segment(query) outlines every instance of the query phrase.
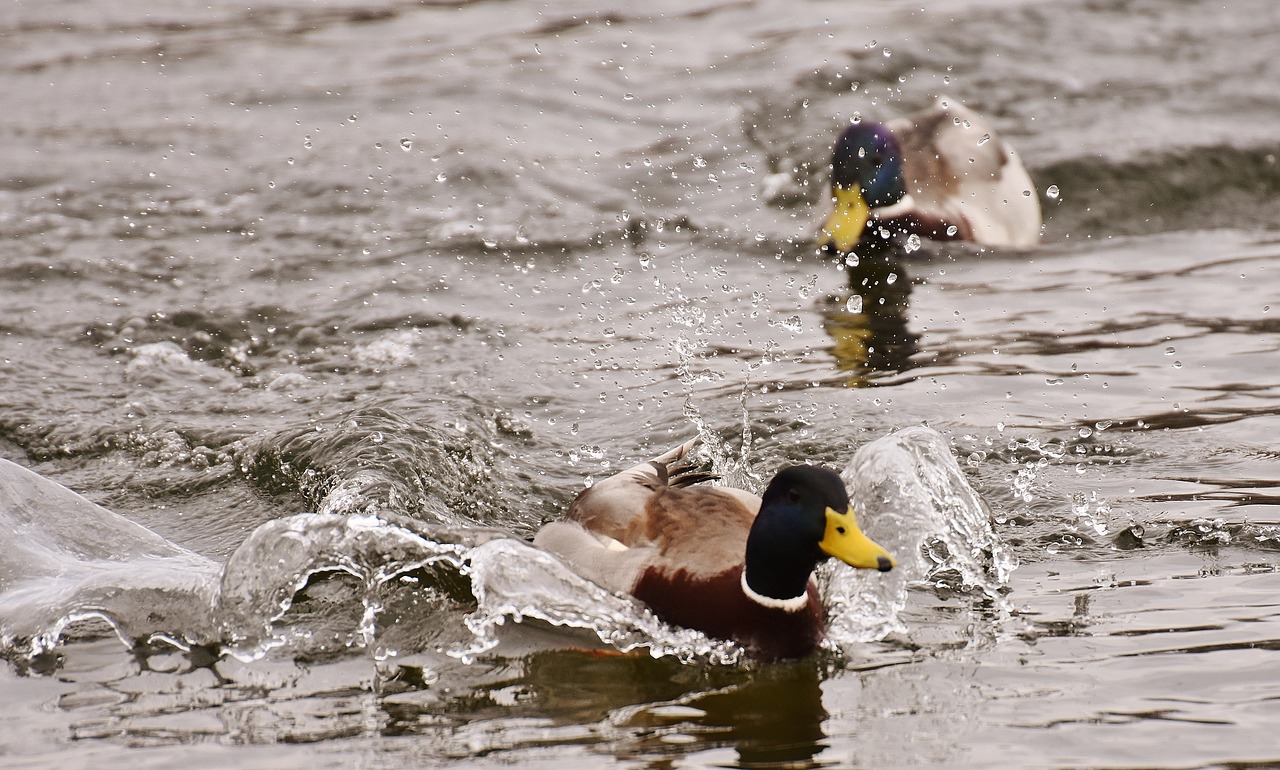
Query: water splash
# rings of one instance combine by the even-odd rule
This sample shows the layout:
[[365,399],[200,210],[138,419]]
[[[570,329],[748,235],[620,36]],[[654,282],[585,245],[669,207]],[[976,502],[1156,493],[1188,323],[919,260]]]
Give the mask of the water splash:
[[610,648],[624,653],[645,647],[653,657],[674,656],[681,661],[702,660],[718,664],[735,664],[744,652],[732,643],[712,640],[695,631],[670,627],[636,601],[613,593],[582,578],[552,556],[522,542],[507,539],[488,542],[469,552],[467,569],[478,606],[464,621],[475,636],[474,644],[450,653],[467,662],[500,646],[501,631],[509,619],[517,624],[532,618],[559,627],[588,630]]
[[898,568],[887,574],[868,574],[838,566],[829,573],[828,598],[831,638],[834,643],[877,640],[893,634],[911,633],[902,619],[912,585],[926,585],[970,592],[1004,607],[1003,590],[1017,562],[995,532],[988,508],[969,484],[943,437],[928,427],[907,428],[867,444],[856,453],[842,473],[864,530],[898,558]]
[[[639,603],[591,583],[548,554],[510,536],[505,530],[433,522],[385,511],[374,514],[305,513],[267,522],[256,529],[222,567],[11,463],[0,466],[0,510],[9,518],[7,530],[17,533],[0,561],[0,643],[9,652],[37,654],[57,646],[69,627],[87,621],[104,622],[127,646],[158,639],[180,649],[211,643],[241,661],[259,660],[277,650],[306,655],[367,649],[376,659],[429,650],[467,662],[489,655],[520,655],[521,637],[549,627],[557,630],[556,646],[594,647],[717,664],[736,664],[744,656],[740,647],[663,623]],[[912,585],[942,585],[998,601],[1014,562],[992,530],[986,508],[965,480],[941,435],[915,427],[868,444],[854,456],[844,474],[866,531],[898,556],[901,568],[884,576],[834,568],[823,574],[831,617],[830,639],[835,647],[909,631],[901,619]],[[726,471],[746,464],[723,455],[720,463]],[[39,515],[57,509],[59,518]]]
[[395,514],[349,516],[332,514],[301,514],[261,525],[234,553],[222,573],[216,609],[219,627],[228,651],[242,659],[258,658],[290,641],[277,627],[293,605],[296,595],[318,575],[338,572],[354,578],[360,586],[358,594],[363,605],[359,634],[361,646],[368,646],[376,636],[379,587],[406,572],[439,567],[460,571],[469,546],[506,533],[480,528],[458,529],[434,527]]
[[183,548],[57,484],[11,462],[0,460],[0,530],[6,533],[5,547],[0,550],[0,649],[34,656],[55,647],[73,625],[88,620],[104,621],[123,642],[130,645],[165,626],[183,626],[189,639],[208,640],[215,636],[209,613],[218,567],[216,563]]

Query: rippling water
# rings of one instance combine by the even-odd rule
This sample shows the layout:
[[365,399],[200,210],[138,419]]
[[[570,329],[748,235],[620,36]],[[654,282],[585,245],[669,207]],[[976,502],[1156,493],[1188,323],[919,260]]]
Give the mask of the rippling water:
[[[0,12],[5,162],[0,170],[0,454],[45,480],[5,465],[0,511],[9,541],[0,558],[0,753],[6,766],[548,766],[1234,766],[1280,762],[1270,670],[1278,641],[1280,349],[1280,7],[1267,0],[1212,2],[714,3],[603,7],[584,3],[279,2],[269,4],[17,3]],[[586,484],[697,434],[709,462],[737,483],[758,487],[780,463],[808,458],[843,467],[875,535],[918,557],[888,581],[823,572],[832,613],[830,647],[814,660],[762,667],[594,588],[523,542]],[[1046,214],[1045,246],[1020,253],[929,247],[857,292],[811,245],[831,136],[850,115],[894,116],[929,104],[943,92],[988,116],[1028,163]]]

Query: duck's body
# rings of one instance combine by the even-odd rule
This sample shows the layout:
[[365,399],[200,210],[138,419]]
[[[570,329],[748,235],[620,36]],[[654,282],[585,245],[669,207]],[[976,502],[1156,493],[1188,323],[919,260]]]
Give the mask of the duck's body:
[[990,246],[1025,247],[1039,242],[1042,221],[1039,203],[1031,179],[1015,150],[999,138],[985,120],[961,104],[942,98],[929,109],[882,124],[865,121],[853,124],[840,135],[833,150],[831,191],[834,206],[821,231],[818,242],[825,249],[840,253],[871,253],[912,234],[936,240],[962,240]]
[[893,567],[889,554],[859,532],[842,483],[834,472],[811,466],[797,466],[780,471],[761,498],[739,489],[694,485],[708,476],[675,466],[695,444],[691,441],[651,461],[619,473],[582,492],[572,504],[565,520],[548,524],[536,535],[535,544],[559,556],[580,574],[612,590],[633,595],[669,623],[699,630],[712,637],[736,641],[755,655],[768,659],[799,657],[813,652],[823,637],[823,613],[812,571],[831,554],[855,566],[884,570]]

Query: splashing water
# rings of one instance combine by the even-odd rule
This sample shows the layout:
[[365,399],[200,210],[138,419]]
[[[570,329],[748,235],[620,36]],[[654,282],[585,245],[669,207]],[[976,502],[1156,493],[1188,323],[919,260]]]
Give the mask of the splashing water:
[[829,575],[828,604],[831,623],[829,635],[833,643],[880,640],[891,634],[911,633],[901,618],[911,584],[924,584],[971,592],[990,600],[1006,612],[1002,591],[1017,563],[995,533],[987,507],[968,482],[942,436],[928,427],[907,428],[865,445],[853,457],[842,473],[864,531],[896,556],[899,567],[888,574],[870,574],[837,565]]
[[633,599],[619,596],[576,575],[551,555],[518,541],[506,539],[488,542],[469,552],[467,569],[479,607],[464,621],[475,636],[475,643],[468,648],[450,653],[468,662],[477,655],[497,648],[502,640],[499,634],[509,618],[517,624],[532,618],[559,627],[590,630],[607,646],[623,653],[646,647],[653,657],[674,656],[683,661],[701,660],[718,664],[734,664],[742,657],[742,649],[731,643],[712,640],[695,631],[670,627]]
[[81,496],[11,462],[0,460],[0,529],[6,533],[5,547],[0,552],[0,648],[36,655],[55,647],[71,625],[88,620],[104,621],[127,645],[168,624],[184,625],[190,638],[203,640],[214,637],[209,612],[217,569],[216,563],[169,542],[154,533],[91,502]]
[[[181,649],[213,642],[240,661],[257,660],[282,647],[295,653],[367,648],[379,659],[430,648],[467,663],[483,655],[522,655],[521,642],[552,627],[555,647],[593,647],[729,665],[743,659],[740,647],[663,623],[639,603],[589,582],[549,555],[497,529],[447,525],[394,514],[302,513],[260,525],[221,567],[10,462],[0,468],[6,515],[24,517],[7,528],[17,534],[0,565],[0,641],[7,651],[35,655],[56,646],[70,625],[89,620],[104,621],[126,645],[159,639]],[[900,568],[884,576],[834,567],[823,574],[831,619],[830,644],[837,647],[909,632],[901,618],[910,585],[923,583],[971,592],[998,602],[1014,562],[992,531],[988,511],[966,481],[943,438],[929,429],[913,427],[868,444],[854,456],[843,474],[866,531],[898,556]],[[327,578],[351,588],[328,605]],[[739,464],[725,460],[723,445],[712,453],[724,467]],[[37,515],[57,508],[59,518]]]

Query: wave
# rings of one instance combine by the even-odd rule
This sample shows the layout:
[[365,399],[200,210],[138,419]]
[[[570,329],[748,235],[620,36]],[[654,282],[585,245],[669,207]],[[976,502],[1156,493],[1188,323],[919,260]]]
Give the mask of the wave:
[[1052,197],[1043,193],[1041,203],[1046,215],[1046,240],[1054,241],[1116,235],[1141,235],[1180,230],[1239,229],[1243,230],[1280,229],[1280,147],[1240,148],[1222,145],[1178,149],[1118,162],[1089,157],[1068,159],[1032,170],[1040,190],[1057,189]]

